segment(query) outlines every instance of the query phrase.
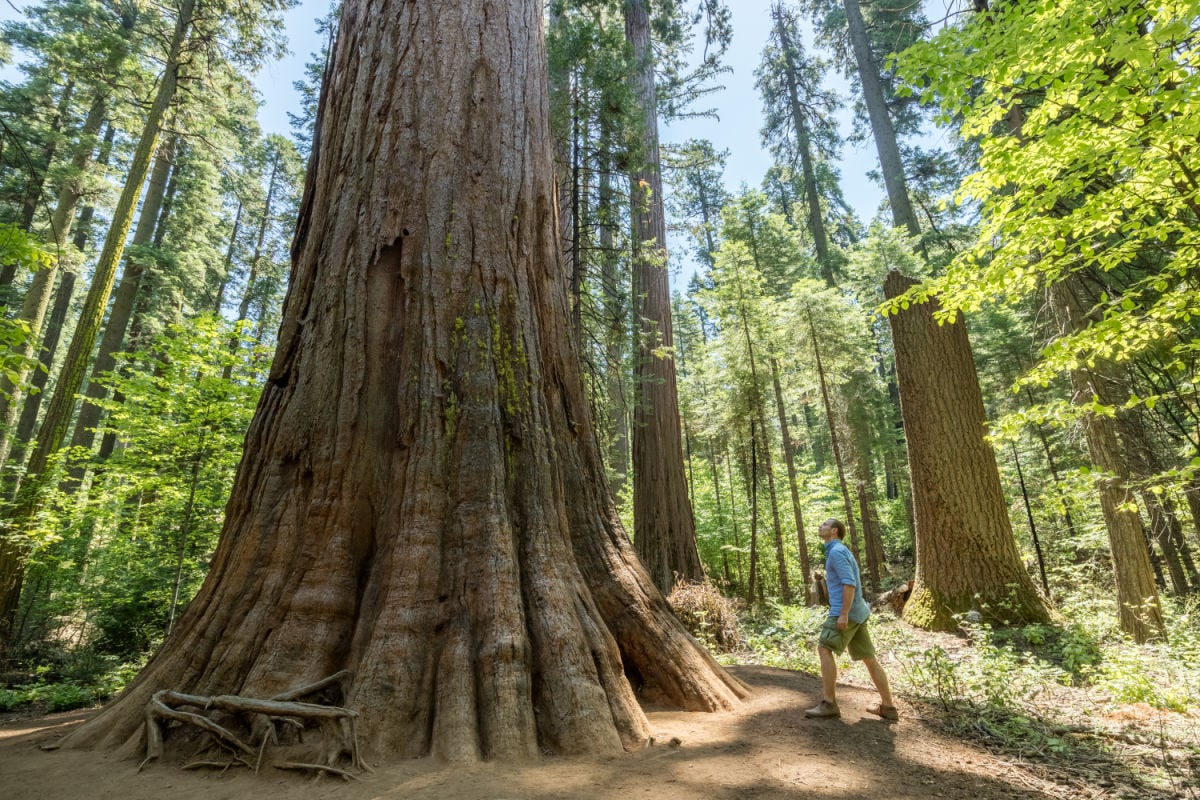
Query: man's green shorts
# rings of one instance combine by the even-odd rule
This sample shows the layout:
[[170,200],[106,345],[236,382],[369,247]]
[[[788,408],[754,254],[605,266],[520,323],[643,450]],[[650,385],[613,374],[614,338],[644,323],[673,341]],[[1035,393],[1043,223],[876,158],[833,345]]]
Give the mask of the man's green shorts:
[[818,644],[839,655],[847,649],[852,660],[860,660],[875,657],[875,649],[868,630],[866,620],[862,623],[848,622],[844,630],[838,631],[836,617],[827,617],[820,632]]

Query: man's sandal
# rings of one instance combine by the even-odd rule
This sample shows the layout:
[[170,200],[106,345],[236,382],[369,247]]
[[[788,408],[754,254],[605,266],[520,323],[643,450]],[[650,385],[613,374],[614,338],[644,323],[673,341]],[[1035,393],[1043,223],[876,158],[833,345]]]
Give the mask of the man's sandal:
[[899,714],[896,707],[880,703],[876,703],[866,708],[867,712],[880,717],[886,720],[895,721],[899,719]]

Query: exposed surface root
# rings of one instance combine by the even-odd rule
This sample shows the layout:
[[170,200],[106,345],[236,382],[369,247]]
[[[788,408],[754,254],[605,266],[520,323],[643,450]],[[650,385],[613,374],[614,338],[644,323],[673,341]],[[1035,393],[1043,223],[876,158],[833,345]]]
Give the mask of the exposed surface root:
[[[233,695],[201,696],[165,690],[154,693],[146,708],[146,757],[139,766],[139,771],[149,762],[164,757],[167,730],[180,727],[196,729],[209,739],[200,752],[216,748],[228,751],[229,759],[198,758],[184,765],[182,769],[219,768],[223,771],[233,766],[245,766],[257,773],[265,763],[280,769],[305,770],[353,778],[351,770],[368,770],[361,756],[357,739],[357,712],[340,706],[300,701],[336,686],[342,698],[348,693],[351,674],[343,671],[317,682],[265,699]],[[273,760],[270,753],[275,747],[294,758],[297,745],[304,744],[304,731],[315,727],[320,733],[319,753],[314,761]]]

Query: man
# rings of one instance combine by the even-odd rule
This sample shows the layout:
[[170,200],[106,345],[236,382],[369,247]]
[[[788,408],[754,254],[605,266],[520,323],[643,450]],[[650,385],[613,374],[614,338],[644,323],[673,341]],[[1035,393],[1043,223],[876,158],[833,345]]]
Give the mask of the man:
[[836,700],[837,667],[834,655],[848,649],[851,659],[863,661],[880,695],[880,702],[868,707],[868,712],[889,720],[897,720],[899,716],[892,699],[886,673],[875,657],[875,650],[866,626],[870,610],[863,597],[859,569],[854,557],[844,543],[845,525],[837,519],[830,519],[821,524],[818,532],[824,543],[826,555],[826,578],[830,601],[830,612],[821,630],[817,648],[820,660],[823,691],[823,698],[818,705],[805,711],[805,716],[811,718],[835,718],[841,715]]

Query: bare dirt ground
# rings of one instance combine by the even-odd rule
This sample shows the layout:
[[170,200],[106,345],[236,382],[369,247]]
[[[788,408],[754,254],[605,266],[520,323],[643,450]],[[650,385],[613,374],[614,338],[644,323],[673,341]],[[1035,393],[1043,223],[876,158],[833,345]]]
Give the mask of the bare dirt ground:
[[889,724],[863,711],[876,695],[865,689],[843,685],[839,690],[841,720],[806,720],[802,711],[820,699],[819,680],[814,675],[747,665],[732,670],[753,688],[753,696],[734,713],[714,715],[648,710],[657,743],[635,753],[605,758],[548,757],[535,762],[459,766],[424,760],[377,765],[374,771],[353,782],[265,770],[257,777],[243,769],[219,773],[184,772],[173,766],[154,763],[138,774],[136,764],[104,753],[72,750],[42,751],[94,712],[82,711],[0,722],[0,797],[10,800],[257,800],[264,798],[360,800],[632,800],[643,797],[658,800],[739,800],[746,798],[953,798],[1118,797],[1102,788],[1051,783],[1018,764],[940,732],[911,707],[901,705],[902,720]]

